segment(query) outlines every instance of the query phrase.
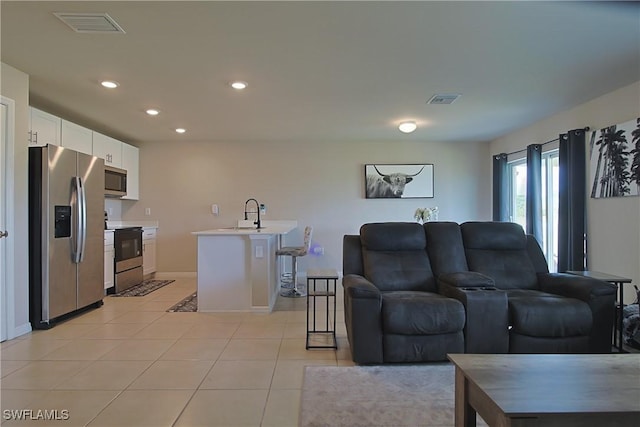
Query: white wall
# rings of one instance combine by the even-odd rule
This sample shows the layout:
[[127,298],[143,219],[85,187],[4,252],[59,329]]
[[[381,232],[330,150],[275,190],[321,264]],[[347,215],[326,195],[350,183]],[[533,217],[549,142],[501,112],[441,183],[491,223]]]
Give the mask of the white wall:
[[[398,140],[385,143],[270,142],[237,143],[233,142],[169,143],[164,141],[140,144],[140,202],[121,201],[123,220],[158,220],[160,225],[158,233],[158,267],[160,272],[192,272],[196,270],[196,239],[189,232],[233,225],[242,218],[245,200],[252,197],[267,205],[266,219],[294,219],[299,221],[300,228],[287,239],[288,244],[301,244],[302,230],[306,224],[314,226],[314,241],[325,248],[325,256],[308,256],[300,261],[301,272],[309,266],[342,269],[342,239],[344,234],[357,233],[362,223],[378,221],[412,221],[415,208],[439,206],[441,220],[461,221],[490,219],[490,166],[484,160],[489,158],[488,143],[475,144],[422,142],[404,142],[399,135]],[[434,163],[435,198],[431,199],[364,199],[364,167],[365,163]],[[220,214],[217,218],[209,212],[211,203],[219,204]],[[144,208],[151,208],[152,216],[144,216]]]
[[28,236],[28,140],[28,101],[29,79],[28,75],[8,65],[1,63],[1,76],[0,94],[15,101],[15,129],[13,178],[14,186],[14,198],[5,202],[14,207],[14,230],[9,230],[8,249],[13,251],[14,265],[14,283],[6,284],[13,287],[13,301],[8,301],[9,305],[13,303],[13,319],[9,320],[12,330],[8,330],[9,339],[30,331],[28,304],[29,300],[28,283],[28,238],[19,236]]
[[[640,197],[620,197],[622,198],[587,199],[588,243],[588,268],[594,270],[631,278],[635,284],[640,284]],[[593,131],[609,125],[618,124],[640,117],[640,81],[635,83],[541,121],[531,126],[491,142],[490,149],[491,154],[520,150],[532,143],[542,143],[557,138],[559,134],[569,130],[588,126]],[[633,302],[632,286],[626,285],[625,302]],[[586,183],[590,190],[590,183]]]

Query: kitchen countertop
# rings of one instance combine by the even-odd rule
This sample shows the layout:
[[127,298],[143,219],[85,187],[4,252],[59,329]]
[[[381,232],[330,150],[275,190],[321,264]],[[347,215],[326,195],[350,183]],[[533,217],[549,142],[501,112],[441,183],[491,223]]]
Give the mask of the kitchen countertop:
[[237,226],[231,227],[216,228],[205,230],[192,232],[191,235],[202,236],[223,236],[246,235],[278,235],[287,234],[297,227],[297,221],[293,220],[266,220],[262,221],[262,228],[257,230],[252,221],[242,220],[237,220]]
[[223,236],[242,235],[267,235],[286,234],[295,228],[295,226],[285,225],[271,225],[259,229],[253,228],[237,227],[220,228],[191,232],[192,235],[202,236],[217,235]]
[[159,228],[159,224],[158,221],[129,221],[111,220],[107,220],[107,229],[110,230],[128,227],[133,227],[154,228]]

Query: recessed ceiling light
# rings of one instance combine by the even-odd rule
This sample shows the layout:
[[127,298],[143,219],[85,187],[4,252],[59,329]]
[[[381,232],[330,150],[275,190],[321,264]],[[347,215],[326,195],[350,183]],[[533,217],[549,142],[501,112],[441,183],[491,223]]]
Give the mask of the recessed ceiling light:
[[417,124],[413,121],[406,121],[399,124],[398,128],[401,132],[406,133],[410,133],[414,132],[417,128]]
[[182,134],[186,132],[186,129],[182,128],[177,128],[174,130],[178,133]]
[[245,89],[248,85],[248,83],[243,81],[235,81],[231,83],[230,82],[230,86],[235,89],[238,90],[240,90]]
[[117,82],[113,81],[106,81],[106,80],[101,82],[101,85],[106,88],[113,89],[118,87],[119,85]]
[[146,112],[149,115],[153,116],[157,116],[160,112],[159,110],[155,109],[147,109]]

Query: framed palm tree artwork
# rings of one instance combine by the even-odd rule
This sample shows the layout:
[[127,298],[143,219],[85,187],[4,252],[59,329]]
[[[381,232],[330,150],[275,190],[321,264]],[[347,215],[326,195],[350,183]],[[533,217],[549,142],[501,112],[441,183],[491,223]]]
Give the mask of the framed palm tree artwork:
[[640,117],[624,123],[610,126],[591,132],[588,138],[590,149],[590,159],[591,183],[590,194],[591,198],[598,198],[636,196],[640,195]]

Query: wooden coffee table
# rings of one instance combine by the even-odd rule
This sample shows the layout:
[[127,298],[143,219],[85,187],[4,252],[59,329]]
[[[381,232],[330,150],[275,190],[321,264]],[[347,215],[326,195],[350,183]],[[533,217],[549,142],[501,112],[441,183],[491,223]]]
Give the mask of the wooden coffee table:
[[503,426],[523,427],[528,426],[563,427],[594,426],[605,427],[640,426],[640,354],[572,355],[529,355],[511,354],[505,355],[451,354],[447,356],[455,364],[455,427],[476,426],[476,412],[492,427]]

